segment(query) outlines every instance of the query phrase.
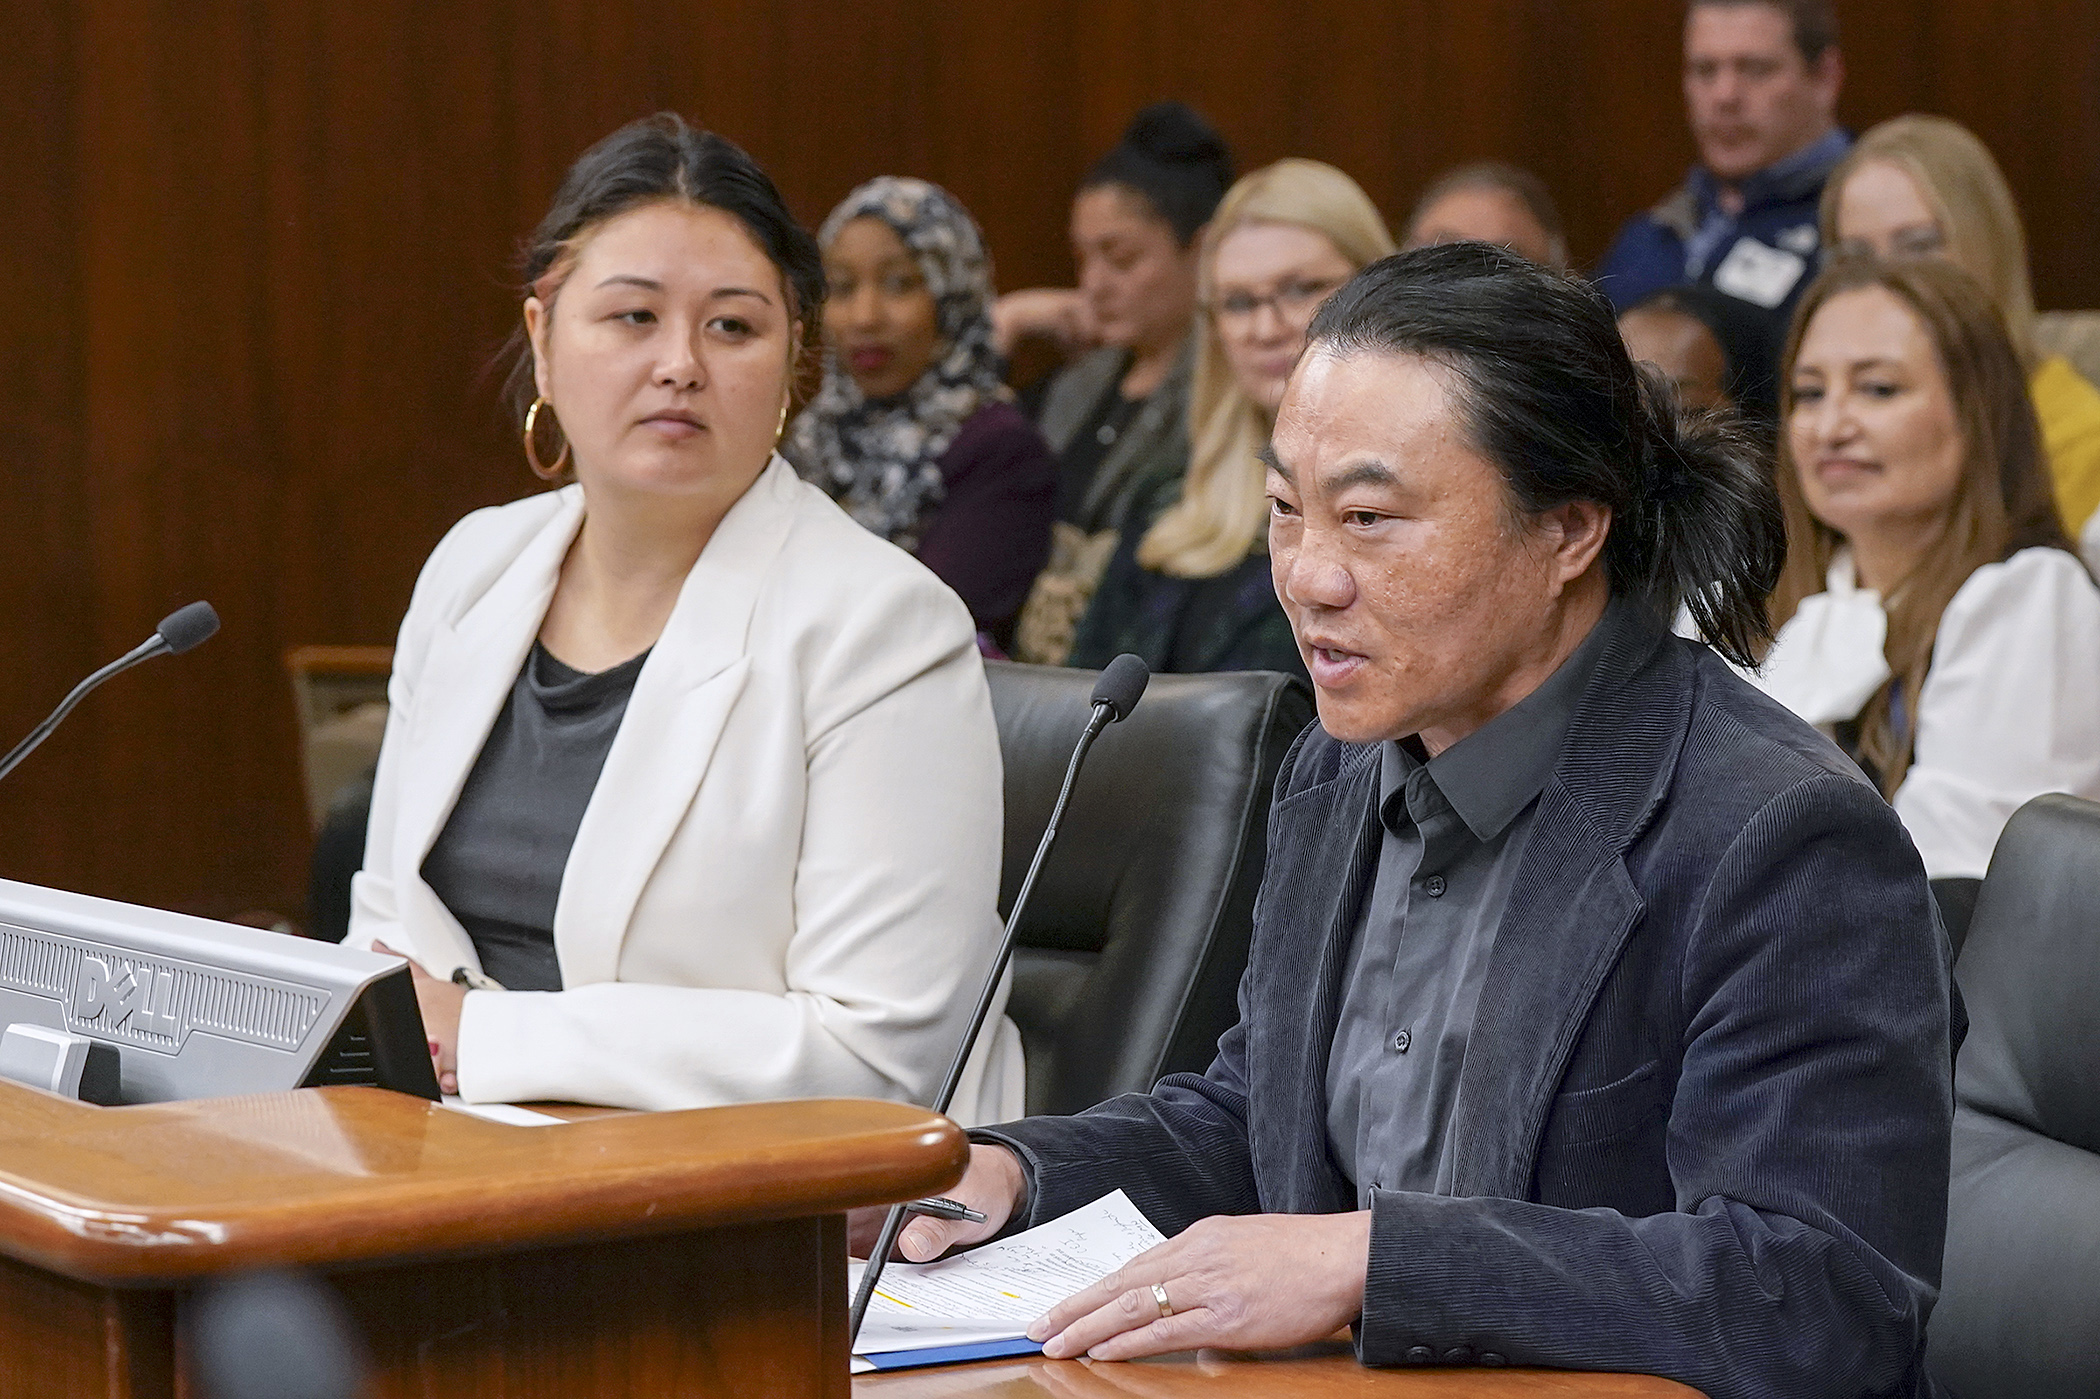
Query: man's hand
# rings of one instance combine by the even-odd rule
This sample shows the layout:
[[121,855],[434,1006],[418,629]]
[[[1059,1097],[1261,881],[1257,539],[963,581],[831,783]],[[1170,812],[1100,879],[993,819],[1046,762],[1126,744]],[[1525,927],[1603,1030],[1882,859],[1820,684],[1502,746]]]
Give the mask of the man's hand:
[[372,945],[374,952],[403,957],[408,963],[441,1093],[457,1094],[457,1043],[466,988],[450,981],[436,978],[412,959],[376,940]]
[[[1270,1351],[1324,1339],[1360,1316],[1368,1260],[1369,1212],[1329,1215],[1269,1215],[1209,1218],[1134,1259],[1117,1272],[1059,1304],[1029,1327],[1029,1338],[1043,1341],[1046,1357],[1121,1360],[1202,1347]],[[1174,1314],[1163,1317],[1154,1284],[1162,1286]]]
[[[969,1163],[962,1181],[945,1195],[985,1215],[983,1224],[923,1215],[913,1215],[899,1235],[896,1255],[913,1263],[937,1258],[953,1247],[978,1243],[998,1233],[1012,1216],[1025,1190],[1025,1176],[1015,1155],[1004,1147],[972,1144]],[[874,1247],[887,1206],[852,1211],[849,1217],[849,1251],[861,1257]]]

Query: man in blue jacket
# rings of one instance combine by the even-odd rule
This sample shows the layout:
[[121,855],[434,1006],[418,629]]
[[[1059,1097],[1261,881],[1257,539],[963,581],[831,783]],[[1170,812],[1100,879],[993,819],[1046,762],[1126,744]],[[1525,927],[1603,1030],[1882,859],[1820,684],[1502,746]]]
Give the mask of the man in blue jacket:
[[[1679,424],[1668,394],[1637,372],[1596,289],[1500,250],[1467,242],[1375,262],[1323,307],[1281,405],[1270,450],[1272,572],[1317,691],[1319,714],[1280,772],[1239,1020],[1209,1068],[1067,1117],[1039,1117],[977,1132],[958,1198],[987,1215],[981,1226],[919,1218],[900,1239],[909,1259],[1047,1220],[1121,1187],[1169,1238],[1036,1323],[1048,1355],[1121,1359],[1193,1347],[1284,1348],[1352,1325],[1366,1365],[1536,1365],[1659,1373],[1722,1399],[1923,1394],[1924,1327],[1938,1288],[1948,1192],[1954,1011],[1946,946],[1918,857],[1895,815],[1833,745],[1740,679],[1714,651],[1741,662],[1769,629],[1763,603],[1784,555],[1783,525],[1763,458],[1724,427]],[[1670,634],[1679,606],[1713,647]]]
[[1819,250],[1818,207],[1826,177],[1848,148],[1851,139],[1834,121],[1843,72],[1830,0],[1693,0],[1687,10],[1684,37],[1684,84],[1689,120],[1701,158],[1677,191],[1625,224],[1597,271],[1597,281],[1621,312],[1661,288],[1687,283],[1708,283],[1764,313],[1774,342],[1782,340],[1795,301],[1815,272]]

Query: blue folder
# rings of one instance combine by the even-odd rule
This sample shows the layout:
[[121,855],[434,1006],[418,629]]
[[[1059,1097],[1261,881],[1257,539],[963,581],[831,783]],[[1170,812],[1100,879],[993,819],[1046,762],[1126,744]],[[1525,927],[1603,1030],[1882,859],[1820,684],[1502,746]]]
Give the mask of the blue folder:
[[857,1355],[877,1370],[893,1370],[1037,1354],[1042,1351],[1042,1343],[1022,1337],[934,1348]]

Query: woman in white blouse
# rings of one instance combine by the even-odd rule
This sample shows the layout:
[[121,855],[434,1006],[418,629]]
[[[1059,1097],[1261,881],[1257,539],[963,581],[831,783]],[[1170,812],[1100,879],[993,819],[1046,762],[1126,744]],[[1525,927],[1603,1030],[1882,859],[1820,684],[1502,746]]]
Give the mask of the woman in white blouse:
[[[996,946],[1001,807],[999,751],[969,612],[918,562],[859,527],[774,453],[801,347],[814,339],[825,292],[819,253],[763,173],[736,146],[666,115],[626,127],[580,158],[526,252],[525,354],[517,378],[528,462],[545,478],[575,483],[461,520],[426,563],[400,633],[370,827],[348,940],[408,956],[443,1086],[472,1101],[565,1100],[654,1109],[818,1095],[931,1099]],[[1021,1061],[1014,1027],[998,1018],[955,1103],[958,1117],[993,1121],[1020,1111]]]
[[2028,798],[2054,790],[2100,799],[2100,593],[2060,526],[2023,368],[1998,312],[1976,282],[1946,262],[1887,262],[1841,259],[1810,288],[1797,311],[1782,381],[1784,427],[1778,481],[1789,524],[1790,552],[1772,607],[1781,629],[1757,679],[1766,691],[1838,738],[1893,802],[1932,876],[1982,876],[2005,820]]

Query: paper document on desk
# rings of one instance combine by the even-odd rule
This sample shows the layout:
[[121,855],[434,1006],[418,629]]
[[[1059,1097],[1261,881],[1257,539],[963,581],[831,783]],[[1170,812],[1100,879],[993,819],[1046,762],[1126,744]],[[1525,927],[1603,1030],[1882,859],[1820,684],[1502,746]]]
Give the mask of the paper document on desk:
[[564,1125],[565,1119],[508,1104],[488,1104],[468,1103],[453,1095],[446,1095],[441,1100],[441,1106],[471,1116],[508,1125],[521,1126]]
[[[1121,1189],[1048,1223],[960,1255],[927,1264],[893,1262],[884,1270],[857,1340],[853,1370],[884,1369],[1031,1352],[1040,1347],[1025,1340],[1025,1326],[1054,1305],[1163,1241],[1163,1237]],[[857,1291],[864,1263],[849,1262],[849,1292]]]

